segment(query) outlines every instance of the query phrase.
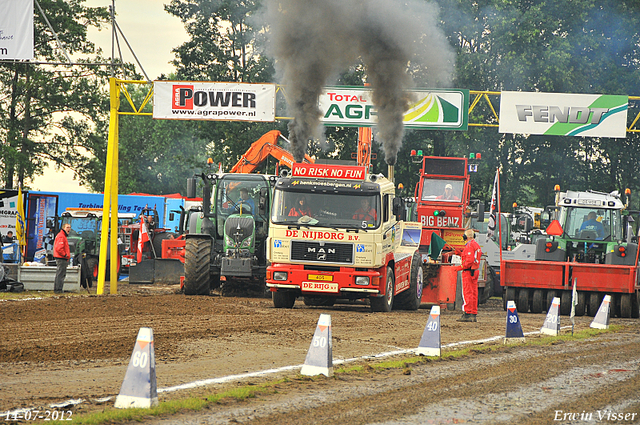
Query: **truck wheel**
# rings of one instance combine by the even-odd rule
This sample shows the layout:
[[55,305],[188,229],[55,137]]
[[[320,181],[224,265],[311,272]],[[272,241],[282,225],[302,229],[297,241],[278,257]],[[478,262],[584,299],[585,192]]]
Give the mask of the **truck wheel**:
[[505,296],[504,298],[505,302],[503,307],[506,312],[507,308],[508,301],[516,301],[516,289],[512,287],[507,287],[504,292]]
[[631,316],[631,312],[632,306],[631,295],[633,294],[621,294],[620,299],[620,314],[622,318],[630,318]]
[[393,307],[394,297],[395,279],[393,271],[391,267],[387,267],[386,274],[386,284],[385,295],[382,297],[375,297],[370,298],[370,304],[372,312],[390,312]]
[[546,306],[545,311],[547,311],[548,312],[552,304],[553,300],[556,296],[556,291],[549,291],[547,292],[546,301]]
[[398,294],[395,301],[397,308],[408,310],[417,310],[420,305],[424,281],[421,260],[421,255],[416,252],[413,257],[412,262],[410,278],[410,285],[408,289]]
[[[92,282],[97,282],[98,278],[98,258],[92,257],[93,258],[89,258],[86,260],[87,268],[87,273]],[[89,285],[90,287],[93,285]]]
[[572,295],[572,291],[564,290],[566,291],[562,291],[561,295],[560,308],[560,314],[565,316],[570,314],[571,308]]
[[578,316],[584,316],[586,311],[586,292],[584,291],[578,291],[577,294],[577,303],[575,307],[575,315]]
[[294,293],[287,291],[277,291],[272,293],[272,298],[275,308],[287,308],[292,309],[295,303],[296,297]]
[[527,313],[529,310],[529,289],[525,288],[521,288],[518,292],[516,303],[516,307],[518,312],[521,313]]
[[599,309],[602,299],[601,300],[598,292],[591,292],[590,295],[589,299],[588,312],[589,316],[594,317],[597,313]]
[[184,291],[186,295],[208,295],[210,292],[210,264],[212,244],[211,240],[207,239],[194,238],[186,239],[185,246],[185,257],[184,270],[185,274],[184,285]]
[[640,318],[640,309],[638,296],[638,292],[632,294],[632,304],[631,317],[634,318]]
[[494,294],[494,283],[497,279],[495,272],[490,266],[487,266],[487,277],[486,281],[485,286],[481,291],[479,289],[478,298],[478,304],[485,304]]
[[531,312],[534,313],[540,313],[543,311],[544,307],[544,303],[545,299],[543,290],[537,289],[533,291],[531,307]]

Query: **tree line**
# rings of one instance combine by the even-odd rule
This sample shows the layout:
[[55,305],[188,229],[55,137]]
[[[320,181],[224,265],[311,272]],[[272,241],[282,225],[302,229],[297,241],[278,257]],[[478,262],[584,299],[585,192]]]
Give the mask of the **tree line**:
[[[640,0],[549,0],[544,2],[515,0],[436,0],[440,26],[456,56],[451,87],[475,90],[640,95]],[[86,7],[83,0],[38,0],[66,50],[88,64],[69,67],[0,62],[0,185],[9,190],[41,173],[46,162],[72,170],[81,183],[95,192],[104,190],[109,105],[108,78],[112,70],[91,64],[109,62],[87,37],[87,26],[109,26],[108,9]],[[553,203],[553,186],[559,184],[563,190],[640,191],[640,135],[628,132],[625,139],[500,134],[493,127],[470,127],[466,132],[414,130],[406,132],[395,169],[396,181],[404,184],[403,195],[413,195],[419,167],[410,160],[410,150],[421,150],[427,155],[463,157],[479,151],[483,158],[471,180],[473,197],[489,201],[496,168],[500,168],[503,210],[510,210],[513,201],[520,205],[541,206]],[[209,156],[229,169],[257,138],[269,130],[278,129],[287,137],[287,122],[255,123],[200,121],[156,121],[147,117],[120,116],[119,192],[144,192],[157,194],[186,193],[186,178],[203,168]],[[190,39],[173,49],[175,73],[154,77],[158,79],[207,81],[278,82],[277,64],[269,53],[269,26],[259,20],[262,2],[255,0],[171,0],[164,9],[181,20]],[[357,146],[357,128],[326,127],[325,138],[309,145],[309,153],[319,158],[350,159]],[[38,62],[61,62],[64,58],[41,16],[35,15],[35,49]],[[361,86],[367,80],[367,70],[362,63],[353,63],[336,76],[336,84]],[[386,173],[386,165],[379,144],[374,142],[373,171]],[[408,67],[418,86],[426,80],[431,70],[428,65]],[[140,79],[132,64],[121,64],[113,71],[117,77]],[[469,117],[473,123],[489,117],[486,105],[479,104]],[[130,93],[139,104],[147,89],[135,86]],[[635,116],[640,110],[640,102],[629,102],[629,116]],[[273,162],[266,163],[261,172],[273,172]],[[632,203],[637,210],[640,197],[634,196]]]

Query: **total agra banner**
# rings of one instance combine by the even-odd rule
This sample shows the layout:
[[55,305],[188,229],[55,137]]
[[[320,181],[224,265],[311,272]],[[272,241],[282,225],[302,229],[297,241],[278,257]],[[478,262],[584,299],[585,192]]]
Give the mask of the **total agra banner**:
[[34,59],[34,7],[33,0],[0,0],[0,59],[5,60],[30,60]]
[[275,96],[276,88],[275,84],[258,84],[214,82],[160,81],[154,81],[153,119],[210,120],[268,122],[275,121]]
[[[411,99],[409,108],[404,115],[403,122],[405,127],[417,129],[458,130],[466,131],[468,127],[468,120],[469,90],[463,89],[434,90],[428,89],[413,89],[408,91]],[[377,124],[377,111],[372,100],[373,91],[369,88],[343,86],[333,87],[325,87],[319,97],[319,107],[322,113],[322,123],[326,126],[347,126],[370,127]]]
[[628,106],[628,96],[623,95],[565,94],[516,92],[502,91],[500,100],[499,133],[506,133],[571,136],[625,138]]

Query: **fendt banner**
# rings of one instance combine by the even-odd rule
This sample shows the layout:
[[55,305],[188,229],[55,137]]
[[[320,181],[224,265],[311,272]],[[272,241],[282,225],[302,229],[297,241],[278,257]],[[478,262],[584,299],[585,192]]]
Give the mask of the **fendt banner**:
[[547,93],[507,92],[502,91],[500,100],[499,133],[573,136],[625,138],[628,106],[628,96],[622,95],[563,94]]
[[[444,90],[415,89],[410,90],[412,101],[409,110],[405,113],[403,122],[405,127],[419,129],[458,130],[466,131],[468,127],[468,120],[469,90],[457,89]],[[341,87],[325,87],[319,98],[319,107],[323,114],[322,123],[326,126],[348,126],[369,127],[377,124],[377,112],[372,100],[372,89],[367,88],[339,86]]]
[[261,84],[210,82],[163,81],[154,81],[153,119],[213,120],[234,121],[249,121],[270,122],[275,121],[275,98],[276,88],[275,84]]
[[0,59],[21,60],[34,60],[34,9],[33,0],[0,0]]

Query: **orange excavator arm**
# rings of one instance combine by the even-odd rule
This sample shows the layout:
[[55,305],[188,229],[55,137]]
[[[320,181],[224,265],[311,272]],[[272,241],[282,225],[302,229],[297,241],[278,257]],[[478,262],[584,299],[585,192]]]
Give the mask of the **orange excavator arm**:
[[[277,145],[278,138],[281,137],[281,132],[277,130],[273,130],[268,132],[255,142],[251,146],[242,156],[230,171],[232,173],[251,173],[264,161],[270,156],[278,160],[280,165],[285,165],[291,169],[295,161],[292,154],[285,149]],[[304,162],[309,163],[314,163],[314,159],[305,154],[305,158]]]

